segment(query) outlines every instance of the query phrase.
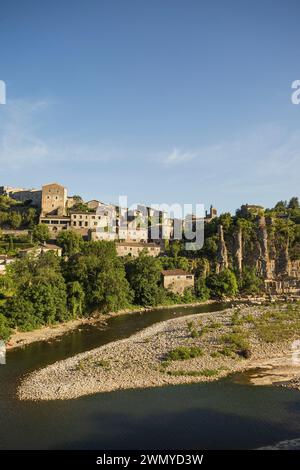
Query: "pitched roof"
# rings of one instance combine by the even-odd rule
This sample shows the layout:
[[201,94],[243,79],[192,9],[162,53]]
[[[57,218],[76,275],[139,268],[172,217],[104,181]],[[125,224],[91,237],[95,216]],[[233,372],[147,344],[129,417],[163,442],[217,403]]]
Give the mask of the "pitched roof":
[[162,273],[165,276],[173,276],[188,275],[192,275],[192,274],[188,272],[181,269],[175,269],[171,270],[163,270]]

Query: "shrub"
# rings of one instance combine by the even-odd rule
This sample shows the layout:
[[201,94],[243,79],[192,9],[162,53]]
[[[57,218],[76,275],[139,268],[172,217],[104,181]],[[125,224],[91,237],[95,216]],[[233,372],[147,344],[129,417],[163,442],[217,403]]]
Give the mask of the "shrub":
[[232,296],[232,297],[236,295],[238,291],[238,285],[237,280],[235,275],[232,271],[228,269],[224,269],[224,270],[217,274],[213,274],[208,277],[206,282],[211,291],[212,295],[218,298],[221,298],[225,296]]
[[201,356],[203,355],[203,352],[201,348],[197,347],[184,347],[182,346],[168,352],[165,359],[170,361],[185,360]]
[[251,352],[249,343],[246,336],[243,332],[239,331],[234,331],[234,332],[224,335],[223,335],[221,339],[226,343],[228,344],[231,351],[245,358],[249,358],[251,356]]

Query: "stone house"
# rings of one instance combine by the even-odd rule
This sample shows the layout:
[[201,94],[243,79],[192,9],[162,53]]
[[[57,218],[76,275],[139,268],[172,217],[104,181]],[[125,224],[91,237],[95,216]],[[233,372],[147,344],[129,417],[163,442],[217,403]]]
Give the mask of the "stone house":
[[42,192],[40,189],[29,189],[17,188],[5,186],[0,186],[0,195],[5,195],[10,197],[10,198],[23,203],[26,201],[31,201],[31,205],[33,205],[39,207],[41,206]]
[[210,222],[215,218],[218,216],[217,209],[211,205],[210,208],[209,212],[207,211],[205,211],[205,217],[204,219],[205,223],[209,223]]
[[182,295],[185,289],[194,287],[194,275],[183,270],[179,269],[174,269],[172,270],[163,270],[162,273],[163,287],[177,294]]
[[109,223],[109,218],[105,215],[100,215],[95,212],[90,212],[70,211],[70,225],[72,229],[84,228],[88,229],[95,230],[100,227],[107,227]]
[[91,230],[92,229],[89,230],[88,235],[88,239],[91,241],[114,241],[117,239],[117,235],[115,231],[111,231],[109,227],[99,227],[99,228]]
[[66,230],[70,228],[71,220],[72,219],[68,216],[64,216],[51,215],[47,216],[40,216],[40,223],[42,224],[46,224],[48,227],[52,238],[56,238],[57,234],[63,230]]
[[154,243],[144,243],[124,242],[117,242],[116,245],[116,249],[118,256],[127,256],[138,257],[140,253],[144,250],[146,250],[148,256],[156,257],[160,255],[161,250],[160,246]]
[[67,189],[63,186],[59,184],[55,183],[51,183],[43,186],[42,189],[42,197],[41,212],[41,216],[54,215],[61,216],[66,215],[67,199]]
[[146,243],[148,239],[148,230],[147,228],[143,228],[133,227],[128,226],[127,228],[125,227],[121,227],[117,229],[118,237],[119,241],[129,242]]
[[53,244],[46,243],[42,244],[39,244],[41,245],[35,247],[29,248],[22,250],[19,251],[19,257],[23,257],[29,255],[33,255],[31,256],[37,257],[42,254],[50,251],[54,252],[57,256],[61,257],[62,255],[62,248],[57,245]]

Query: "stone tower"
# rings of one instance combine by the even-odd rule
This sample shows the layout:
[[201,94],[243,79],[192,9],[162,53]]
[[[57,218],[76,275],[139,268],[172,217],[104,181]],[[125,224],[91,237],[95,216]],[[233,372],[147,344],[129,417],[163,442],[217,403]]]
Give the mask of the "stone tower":
[[41,214],[42,216],[51,215],[56,215],[61,216],[65,215],[66,211],[67,195],[67,189],[63,186],[56,183],[45,185],[42,188],[42,201]]

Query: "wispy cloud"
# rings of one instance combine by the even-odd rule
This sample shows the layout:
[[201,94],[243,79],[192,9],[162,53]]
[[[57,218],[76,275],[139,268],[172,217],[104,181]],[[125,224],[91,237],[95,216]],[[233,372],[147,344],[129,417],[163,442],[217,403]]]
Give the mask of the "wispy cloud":
[[14,100],[8,102],[5,106],[1,107],[0,122],[0,161],[1,165],[9,166],[13,168],[17,168],[23,164],[29,164],[39,159],[47,158],[49,154],[47,144],[36,132],[34,123],[34,119],[39,112],[48,106],[47,101],[40,101]]
[[290,130],[285,129],[278,125],[271,123],[241,134],[237,137],[230,140],[218,142],[211,145],[188,149],[182,149],[175,147],[169,152],[165,152],[161,159],[162,165],[169,169],[174,169],[174,171],[178,171],[177,167],[191,169],[197,168],[206,171],[207,177],[216,172],[231,179],[238,177],[262,177],[283,176],[292,175],[300,171],[300,133]]
[[170,165],[187,162],[193,160],[196,156],[197,158],[197,152],[191,151],[183,151],[183,150],[176,147],[174,147],[172,151],[164,157],[164,162],[166,165]]
[[101,143],[94,145],[83,142],[79,143],[65,139],[63,135],[58,135],[54,138],[46,137],[39,126],[52,103],[47,100],[34,101],[30,100],[11,100],[6,105],[1,107],[0,120],[0,165],[15,170],[25,167],[32,166],[37,163],[41,164],[46,161],[69,162],[69,163],[83,160],[91,162],[101,162],[109,160],[112,156],[111,152],[104,147]]

